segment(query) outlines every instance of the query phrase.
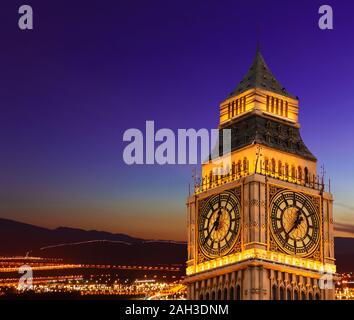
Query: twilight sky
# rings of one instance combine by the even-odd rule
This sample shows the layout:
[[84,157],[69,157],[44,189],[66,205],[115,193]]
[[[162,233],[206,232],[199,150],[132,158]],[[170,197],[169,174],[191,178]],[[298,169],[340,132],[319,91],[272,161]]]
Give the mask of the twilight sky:
[[[122,160],[124,131],[129,128],[145,129],[145,120],[154,120],[156,128],[215,128],[218,123],[218,105],[244,76],[254,57],[257,39],[261,39],[261,51],[269,67],[287,90],[300,98],[300,118],[303,140],[319,160],[318,165],[325,164],[327,174],[332,180],[332,188],[335,198],[335,217],[339,235],[354,235],[354,80],[353,1],[282,0],[274,1],[194,1],[63,0],[59,2],[44,0],[2,0],[0,7],[0,217],[18,220],[52,228],[60,225],[127,233],[139,237],[186,240],[185,202],[192,173],[191,166],[126,166]],[[18,27],[18,8],[24,3],[32,5],[34,12],[34,31],[20,31]],[[323,31],[318,28],[318,8],[324,4],[332,4],[334,12],[334,31]]]

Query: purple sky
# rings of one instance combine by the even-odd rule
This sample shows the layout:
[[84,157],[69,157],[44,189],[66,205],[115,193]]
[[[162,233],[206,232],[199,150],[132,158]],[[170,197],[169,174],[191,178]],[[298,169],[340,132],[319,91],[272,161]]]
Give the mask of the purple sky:
[[[262,54],[276,77],[288,90],[300,98],[300,118],[303,138],[309,148],[326,167],[327,175],[331,177],[336,202],[335,215],[337,223],[354,225],[354,172],[352,168],[354,159],[354,44],[352,40],[354,3],[350,1],[292,1],[288,0],[270,1],[96,1],[27,1],[34,9],[34,31],[19,31],[17,10],[24,1],[2,0],[0,8],[0,134],[0,217],[14,219],[49,227],[61,225],[100,229],[151,238],[185,239],[185,202],[192,173],[190,166],[126,166],[122,159],[124,131],[129,128],[144,128],[146,120],[155,120],[156,128],[215,128],[218,123],[218,105],[244,76],[254,57],[257,39],[260,38]],[[318,8],[324,4],[332,4],[334,12],[334,31],[321,31],[318,27]]]

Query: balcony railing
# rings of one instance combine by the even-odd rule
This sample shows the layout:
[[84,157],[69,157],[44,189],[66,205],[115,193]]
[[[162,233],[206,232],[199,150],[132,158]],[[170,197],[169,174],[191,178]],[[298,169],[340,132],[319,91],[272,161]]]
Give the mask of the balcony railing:
[[331,191],[330,179],[327,185],[324,182],[324,177],[314,176],[310,177],[309,175],[301,177],[296,169],[294,176],[293,174],[285,174],[285,170],[278,171],[269,169],[264,166],[258,168],[257,172],[250,172],[247,165],[245,169],[232,172],[232,169],[228,174],[222,175],[213,175],[212,178],[208,177],[200,178],[196,179],[194,186],[194,193],[197,194],[217,187],[231,182],[239,181],[244,178],[250,175],[255,173],[260,174],[264,176],[279,180],[297,184],[298,185],[303,186],[323,192],[326,191],[332,192]]

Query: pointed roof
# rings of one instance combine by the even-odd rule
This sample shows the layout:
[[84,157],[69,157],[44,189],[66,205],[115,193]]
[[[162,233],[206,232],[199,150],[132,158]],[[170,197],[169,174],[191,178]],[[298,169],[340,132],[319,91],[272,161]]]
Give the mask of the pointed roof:
[[252,64],[248,72],[243,79],[233,91],[229,94],[228,98],[238,95],[252,88],[259,88],[263,89],[279,94],[295,99],[298,99],[296,97],[286,91],[286,89],[277,81],[269,68],[265,62],[263,57],[258,47],[257,50],[256,55]]

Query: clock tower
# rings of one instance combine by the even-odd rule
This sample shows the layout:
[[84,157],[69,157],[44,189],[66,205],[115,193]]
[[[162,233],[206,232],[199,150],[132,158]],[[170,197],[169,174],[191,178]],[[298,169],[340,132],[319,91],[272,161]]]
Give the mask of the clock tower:
[[231,154],[219,156],[231,158],[229,170],[223,170],[210,162],[203,163],[200,183],[196,184],[194,194],[187,199],[188,231],[188,254],[186,283],[188,288],[188,298],[199,300],[309,300],[334,299],[334,288],[331,281],[336,271],[334,255],[333,220],[333,198],[322,176],[317,175],[317,160],[306,146],[300,135],[300,125],[298,120],[299,100],[285,89],[275,78],[265,62],[258,49],[254,60],[245,77],[220,105],[220,115],[219,130],[231,128]]

